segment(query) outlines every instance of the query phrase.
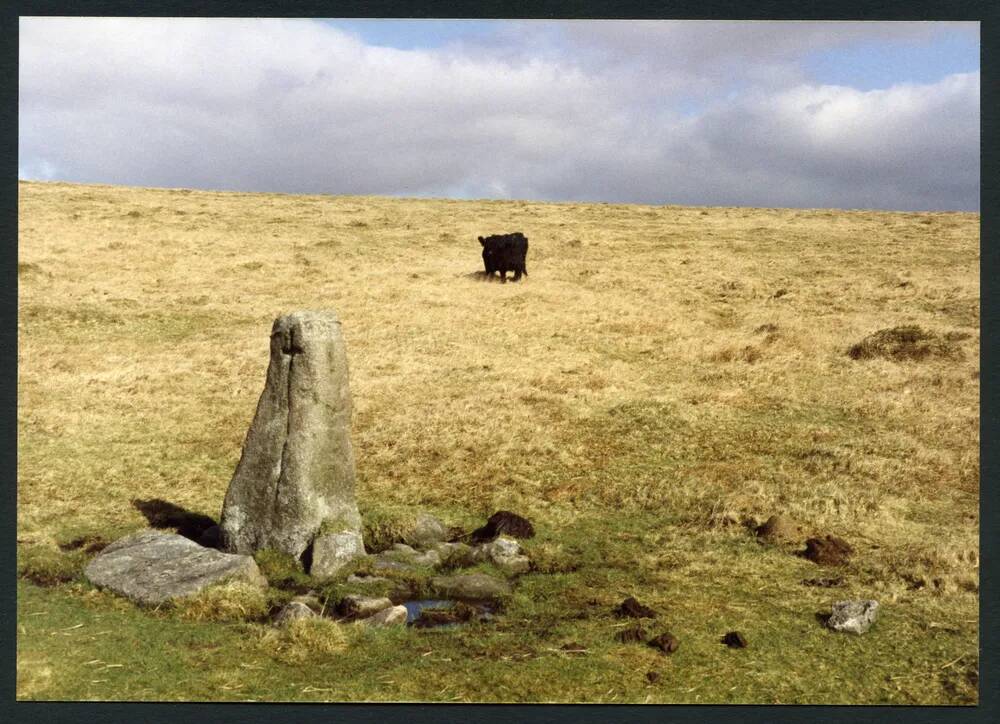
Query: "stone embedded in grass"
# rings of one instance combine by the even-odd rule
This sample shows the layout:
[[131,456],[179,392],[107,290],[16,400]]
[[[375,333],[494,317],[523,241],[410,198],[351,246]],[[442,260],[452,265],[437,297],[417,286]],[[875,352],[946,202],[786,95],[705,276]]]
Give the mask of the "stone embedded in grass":
[[274,616],[274,625],[286,625],[292,621],[302,619],[315,617],[317,614],[307,605],[303,602],[299,601],[291,601],[286,605]]
[[314,541],[312,551],[312,562],[310,568],[310,575],[319,578],[328,578],[336,576],[343,568],[353,561],[366,555],[360,533],[351,531],[320,535]]
[[778,514],[770,516],[765,523],[758,527],[755,532],[758,539],[764,542],[773,544],[792,543],[801,541],[802,530],[801,526],[788,516]]
[[644,618],[656,618],[657,614],[654,610],[642,604],[633,597],[628,597],[619,604],[614,611],[615,615],[621,617]]
[[746,648],[748,644],[746,639],[743,634],[737,631],[732,631],[725,634],[725,635],[720,641],[730,648]]
[[389,578],[379,576],[350,574],[346,579],[346,583],[350,584],[367,585],[376,585],[390,582]]
[[267,588],[267,582],[251,556],[224,553],[203,547],[181,535],[156,531],[143,531],[117,541],[106,548],[89,563],[84,572],[87,579],[96,586],[113,592],[145,605],[157,605],[176,598],[191,596],[211,586],[225,582],[242,581],[261,588]]
[[242,454],[225,497],[220,525],[223,549],[246,554],[269,547],[300,558],[319,533],[360,533],[361,521],[355,498],[355,464],[350,439],[351,402],[345,347],[338,318],[332,311],[300,311],[276,318],[270,334],[270,357],[265,386],[243,446]]
[[474,565],[478,548],[475,549],[466,544],[458,542],[443,542],[436,545],[433,549],[441,556],[442,566],[455,568]]
[[866,632],[877,619],[880,604],[874,600],[844,600],[833,603],[832,608],[832,614],[826,623],[828,627],[836,631],[862,634]]
[[361,619],[369,617],[385,609],[393,606],[392,601],[388,598],[383,597],[375,598],[352,594],[344,597],[337,605],[337,612],[341,617]]
[[853,549],[845,540],[836,536],[827,535],[822,538],[811,538],[806,540],[806,548],[801,554],[806,558],[820,565],[831,566],[846,565],[849,561]]
[[400,605],[398,606],[393,606],[383,609],[371,616],[360,620],[359,623],[370,626],[384,626],[405,625],[408,618],[408,613],[405,606]]
[[416,517],[412,525],[402,535],[404,543],[422,549],[431,548],[448,538],[449,530],[440,519],[421,511]]
[[510,585],[505,581],[483,574],[467,574],[469,575],[443,576],[435,577],[430,579],[430,588],[438,597],[471,600],[492,600],[509,595],[511,591]]
[[491,542],[480,545],[475,555],[484,558],[506,572],[512,574],[524,573],[530,569],[530,559],[522,553],[521,546],[514,539],[501,536]]
[[659,650],[664,654],[671,654],[676,651],[679,646],[679,641],[674,635],[669,632],[665,632],[648,641],[648,645]]

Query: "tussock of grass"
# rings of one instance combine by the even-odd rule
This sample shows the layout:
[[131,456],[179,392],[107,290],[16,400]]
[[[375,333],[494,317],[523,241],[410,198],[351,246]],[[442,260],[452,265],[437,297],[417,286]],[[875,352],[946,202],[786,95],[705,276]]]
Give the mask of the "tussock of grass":
[[171,606],[178,617],[185,620],[202,621],[251,621],[263,619],[268,613],[270,603],[268,593],[260,588],[241,582],[230,582],[208,588],[193,596],[177,599]]
[[374,553],[385,551],[392,547],[396,543],[402,543],[407,533],[412,530],[417,520],[418,511],[411,506],[375,505],[368,502],[360,506],[360,512],[362,517],[363,539],[367,551]]
[[254,558],[260,571],[267,580],[271,587],[282,590],[303,593],[313,588],[315,584],[305,571],[301,562],[291,555],[283,552],[269,549],[264,549],[254,553]]
[[255,630],[256,636],[255,645],[258,650],[283,663],[298,665],[309,663],[321,663],[324,658],[340,654],[347,650],[349,645],[349,638],[344,626],[328,618],[315,617],[290,621],[287,625],[280,627],[260,627]]
[[88,557],[78,550],[62,551],[45,545],[36,545],[29,547],[21,547],[18,551],[17,571],[19,577],[29,580],[38,585],[49,587],[80,580],[82,576],[82,570]]

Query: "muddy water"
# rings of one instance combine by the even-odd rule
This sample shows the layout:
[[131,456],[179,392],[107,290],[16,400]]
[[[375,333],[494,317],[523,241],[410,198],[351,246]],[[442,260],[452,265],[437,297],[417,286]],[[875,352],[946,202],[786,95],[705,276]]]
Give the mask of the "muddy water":
[[422,600],[403,601],[401,605],[407,608],[407,624],[423,628],[438,628],[453,627],[473,621],[483,621],[491,619],[495,610],[495,605],[491,602],[472,602],[443,599],[426,599]]

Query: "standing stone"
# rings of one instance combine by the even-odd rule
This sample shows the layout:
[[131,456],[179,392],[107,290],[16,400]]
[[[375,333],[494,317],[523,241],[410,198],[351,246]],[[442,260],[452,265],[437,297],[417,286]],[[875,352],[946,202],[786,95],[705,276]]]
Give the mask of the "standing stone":
[[270,359],[265,384],[237,466],[225,497],[220,525],[222,549],[239,553],[249,553],[270,548],[300,557],[319,534],[360,533],[361,522],[355,498],[355,469],[350,437],[351,405],[346,354],[339,321],[332,311],[299,311],[275,319],[270,338]]

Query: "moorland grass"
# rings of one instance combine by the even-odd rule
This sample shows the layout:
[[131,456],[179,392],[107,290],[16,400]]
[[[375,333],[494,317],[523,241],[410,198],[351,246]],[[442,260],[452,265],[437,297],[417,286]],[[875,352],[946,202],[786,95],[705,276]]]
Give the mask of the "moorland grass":
[[[978,214],[673,207],[243,194],[22,182],[19,186],[18,507],[18,698],[435,701],[975,703],[978,671],[979,221]],[[523,544],[536,561],[495,623],[444,630],[373,631],[355,627],[281,634],[260,620],[260,601],[243,617],[227,598],[147,612],[88,587],[78,572],[103,541],[150,524],[134,501],[163,500],[194,516],[217,517],[265,376],[270,322],[282,311],[336,308],[349,352],[359,504],[370,533],[384,546],[409,512],[424,509],[468,531],[502,508],[531,518],[539,536]],[[857,551],[846,569],[826,569],[755,539],[750,528],[776,512],[792,516],[809,535],[835,534]],[[480,282],[477,235],[517,230],[529,237],[528,279],[508,285]],[[623,622],[610,612],[628,594],[662,613],[654,628],[673,631],[681,646],[671,657],[614,639]],[[881,330],[917,328],[947,343],[948,354],[852,359],[848,350]],[[829,633],[817,619],[835,599],[876,597],[884,606],[880,622],[862,638]],[[269,593],[271,607],[308,584],[294,571],[267,560],[286,585]],[[718,640],[734,628],[746,634],[750,647],[731,651]],[[835,589],[802,583],[823,576],[844,578]]]

